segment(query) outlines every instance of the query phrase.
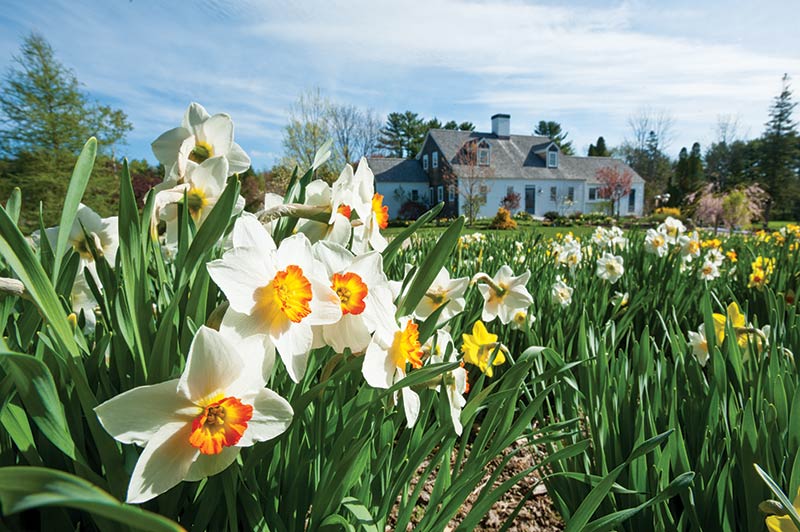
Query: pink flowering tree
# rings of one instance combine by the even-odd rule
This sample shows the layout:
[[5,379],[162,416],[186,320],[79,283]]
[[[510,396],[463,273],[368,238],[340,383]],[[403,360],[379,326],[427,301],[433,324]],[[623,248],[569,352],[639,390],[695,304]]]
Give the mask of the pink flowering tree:
[[621,199],[629,194],[631,189],[633,178],[633,173],[627,169],[621,169],[617,166],[607,166],[599,169],[595,174],[595,178],[601,185],[598,193],[601,198],[610,200],[612,210],[611,214],[614,215],[614,205],[616,204],[617,216],[619,216],[619,203]]

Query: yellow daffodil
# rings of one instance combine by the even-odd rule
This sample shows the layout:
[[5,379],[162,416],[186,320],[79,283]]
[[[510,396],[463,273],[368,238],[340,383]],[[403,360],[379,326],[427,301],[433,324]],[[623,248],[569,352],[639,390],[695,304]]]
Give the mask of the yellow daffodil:
[[[742,329],[746,327],[745,317],[742,313],[736,302],[733,302],[728,305],[726,315],[715,313],[713,315],[714,328],[718,343],[721,344],[725,337],[725,332],[726,322],[729,321],[735,330]],[[747,346],[747,333],[743,331],[741,333],[737,331],[737,343],[742,347]]]
[[[464,356],[464,361],[477,366],[489,377],[493,377],[493,370],[492,366],[497,366],[505,363],[504,346],[498,343],[498,336],[494,334],[489,333],[482,321],[478,320],[473,324],[472,334],[462,334],[463,344],[461,349]],[[491,365],[488,363],[492,353],[498,350]]]
[[[770,532],[798,532],[798,530],[788,515],[771,515],[766,517],[766,526]],[[800,488],[792,504],[796,510],[800,512]]]

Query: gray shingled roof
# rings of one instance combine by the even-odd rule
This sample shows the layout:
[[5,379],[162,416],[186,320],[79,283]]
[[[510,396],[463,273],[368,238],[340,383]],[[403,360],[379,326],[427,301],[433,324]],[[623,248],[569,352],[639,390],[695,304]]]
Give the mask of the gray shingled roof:
[[417,182],[428,183],[428,176],[423,170],[420,162],[416,159],[392,158],[370,158],[368,161],[369,166],[378,182]]
[[558,168],[547,168],[544,159],[540,155],[552,141],[546,137],[527,135],[511,135],[507,138],[499,138],[491,133],[437,129],[432,129],[428,133],[441,150],[444,156],[456,174],[460,176],[469,175],[469,166],[457,164],[459,151],[468,141],[483,139],[490,144],[490,169],[491,177],[513,179],[567,179],[594,182],[595,172],[600,168],[611,165],[630,170],[634,175],[633,182],[638,183],[645,182],[640,176],[623,162],[617,159],[602,157],[582,157],[559,155]]

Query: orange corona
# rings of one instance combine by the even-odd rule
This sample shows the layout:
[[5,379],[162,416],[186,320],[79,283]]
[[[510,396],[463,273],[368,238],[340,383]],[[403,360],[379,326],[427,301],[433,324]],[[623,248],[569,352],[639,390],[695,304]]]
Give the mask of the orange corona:
[[364,298],[368,295],[368,288],[360,276],[351,272],[343,274],[334,274],[332,278],[332,288],[337,294],[340,300],[341,308],[343,314],[350,314],[357,315],[362,313],[365,308]]
[[388,206],[383,205],[382,203],[384,196],[380,194],[375,193],[372,199],[372,209],[375,215],[376,220],[381,230],[382,229],[386,229],[388,226]]
[[208,455],[219,454],[224,447],[232,446],[237,444],[247,428],[247,423],[252,417],[253,407],[245,404],[235,397],[227,397],[207,405],[201,414],[196,417],[192,424],[192,431],[188,442],[203,454]]
[[275,276],[271,284],[273,291],[274,304],[278,306],[285,316],[292,322],[297,323],[310,314],[311,310],[309,304],[312,298],[311,285],[300,267],[295,265],[289,265],[286,269],[278,272]]

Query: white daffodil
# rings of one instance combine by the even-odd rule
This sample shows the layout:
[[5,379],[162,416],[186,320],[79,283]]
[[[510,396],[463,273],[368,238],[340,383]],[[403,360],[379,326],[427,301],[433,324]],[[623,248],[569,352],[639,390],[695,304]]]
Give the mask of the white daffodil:
[[184,481],[196,481],[221,472],[236,460],[241,448],[277,437],[287,429],[293,416],[292,408],[286,400],[267,388],[261,372],[253,370],[239,354],[235,346],[224,339],[220,333],[203,326],[198,331],[191,345],[184,372],[180,378],[154,385],[138,387],[114,397],[94,409],[104,429],[120,442],[145,447],[133,471],[128,488],[127,503],[143,503]]
[[[462,367],[458,367],[442,375],[442,384],[444,384],[450,409],[450,415],[456,433],[460,436],[463,430],[460,418],[462,410],[466,403],[464,395],[468,390],[467,371]],[[439,329],[426,343],[423,349],[431,354],[427,361],[432,364],[450,363],[458,361],[457,354],[451,335],[445,330]],[[436,384],[435,389],[440,392],[441,386]]]
[[706,259],[703,264],[698,271],[698,278],[702,280],[709,281],[713,280],[719,277],[720,275],[719,269],[716,263]]
[[[360,253],[368,248],[383,252],[388,243],[380,231],[388,226],[389,215],[387,206],[383,205],[383,195],[376,193],[374,189],[374,176],[365,158],[362,157],[350,183],[346,178],[342,181],[340,187],[334,185],[333,192],[334,197],[333,212],[337,212],[349,196],[355,204],[350,206],[357,214],[362,223],[354,233],[354,250]],[[349,191],[346,195],[345,190]]]
[[612,226],[608,232],[608,245],[614,249],[623,249],[627,247],[628,243],[628,239],[624,237],[624,233],[622,229],[616,226]]
[[712,248],[707,252],[705,257],[706,261],[709,261],[713,263],[718,267],[722,265],[725,259],[725,255],[717,248]]
[[680,251],[682,259],[687,262],[691,262],[695,258],[699,257],[701,252],[701,242],[698,234],[696,231],[688,235],[681,235],[678,239],[678,244],[680,247]]
[[598,226],[593,233],[591,238],[593,243],[600,247],[606,246],[609,238],[608,231],[602,226]]
[[[342,317],[339,297],[330,287],[323,265],[313,257],[310,243],[305,235],[297,234],[285,239],[277,250],[271,237],[261,225],[237,220],[241,236],[234,235],[234,248],[207,265],[210,276],[225,294],[230,306],[223,319],[223,325],[231,335],[238,335],[244,343],[243,347],[254,347],[253,356],[258,358],[257,347],[264,346],[268,338],[277,349],[291,378],[298,383],[305,372],[307,357],[313,342],[312,326],[333,324]],[[238,246],[247,242],[261,244]]]
[[165,167],[167,174],[165,178],[164,188],[169,188],[180,183],[190,166],[201,163],[214,157],[222,157],[227,161],[226,176],[246,171],[250,166],[250,159],[238,144],[234,142],[234,125],[229,115],[223,114],[209,115],[203,106],[192,102],[186,112],[181,126],[167,131],[152,143],[152,150],[156,157]]
[[[105,257],[112,269],[115,265],[116,255],[119,247],[118,224],[118,217],[101,218],[97,213],[87,206],[81,203],[77,210],[75,219],[69,233],[68,242],[80,257],[79,272],[85,267],[89,268],[94,278],[99,282],[96,275],[96,266],[87,241],[87,235],[95,248],[97,253]],[[45,228],[46,236],[51,248],[56,249],[59,227]],[[34,241],[38,240],[39,236],[38,230],[32,236]]]
[[580,244],[577,240],[570,238],[569,240],[565,239],[565,242],[560,247],[558,251],[557,260],[558,263],[567,265],[573,273],[583,259],[583,255]]
[[[401,319],[401,326],[394,319],[388,325],[377,330],[367,348],[362,367],[362,373],[367,383],[374,388],[387,389],[406,376],[409,368],[416,369],[422,367],[422,352],[419,336],[418,325],[409,318]],[[404,408],[409,428],[413,426],[419,416],[420,401],[418,395],[408,387],[403,387],[401,391],[403,398]]]
[[537,318],[532,314],[525,310],[521,309],[516,311],[514,315],[511,323],[511,327],[516,330],[524,330],[531,327]]
[[619,256],[615,256],[608,252],[604,252],[602,256],[597,259],[597,264],[596,273],[599,278],[609,281],[612,285],[616,283],[624,273],[623,257]]
[[669,250],[668,248],[667,237],[664,233],[651,228],[647,230],[644,245],[644,250],[649,253],[655,254],[659,257],[665,257]]
[[704,330],[704,326],[700,325],[697,332],[690,331],[688,332],[689,340],[693,350],[693,354],[697,359],[701,366],[705,367],[709,359],[710,355],[707,341]]
[[[328,240],[346,246],[350,240],[352,232],[352,227],[350,222],[351,212],[349,205],[342,203],[333,211],[333,202],[331,186],[321,180],[315,180],[310,183],[306,189],[306,195],[305,204],[332,210],[329,221],[327,223],[309,219],[299,219],[296,230],[305,234],[309,239],[313,243],[323,240]],[[347,165],[351,172],[351,167]]]
[[525,271],[521,276],[514,276],[513,272],[509,266],[503,264],[493,278],[489,278],[485,273],[478,273],[473,277],[473,281],[482,283],[478,287],[485,301],[482,313],[482,320],[487,322],[499,317],[502,324],[509,324],[518,310],[527,310],[533,302],[532,298],[526,287],[528,281],[530,277],[530,271]]
[[464,295],[469,283],[469,278],[465,277],[451,280],[449,272],[446,268],[442,268],[429,287],[414,312],[414,316],[420,320],[424,320],[447,302],[437,322],[439,325],[444,323],[463,311],[465,307],[465,300]]
[[[213,157],[200,164],[194,164],[188,169],[182,182],[168,189],[161,190],[156,193],[154,214],[167,223],[167,245],[177,242],[177,232],[178,210],[176,204],[186,199],[186,207],[196,226],[200,227],[216,204],[226,185],[228,169],[228,161],[222,157]],[[236,208],[240,210],[244,208],[244,198],[239,195]]]
[[339,354],[348,348],[354,353],[362,353],[370,343],[372,333],[378,329],[393,321],[396,310],[388,280],[383,270],[382,256],[377,252],[369,252],[363,255],[355,256],[345,248],[335,243],[321,241],[314,245],[313,250],[314,254],[325,266],[328,275],[330,287],[336,294],[340,304],[342,316],[340,320],[330,324],[315,327],[316,333],[314,347],[329,345]]
[[667,243],[672,244],[676,244],[679,238],[687,229],[681,221],[670,216],[668,216],[664,222],[660,224],[657,228],[658,231],[665,235]]
[[569,287],[564,281],[561,276],[557,276],[556,280],[551,289],[551,297],[553,302],[559,304],[563,308],[569,306],[572,302],[573,288]]

